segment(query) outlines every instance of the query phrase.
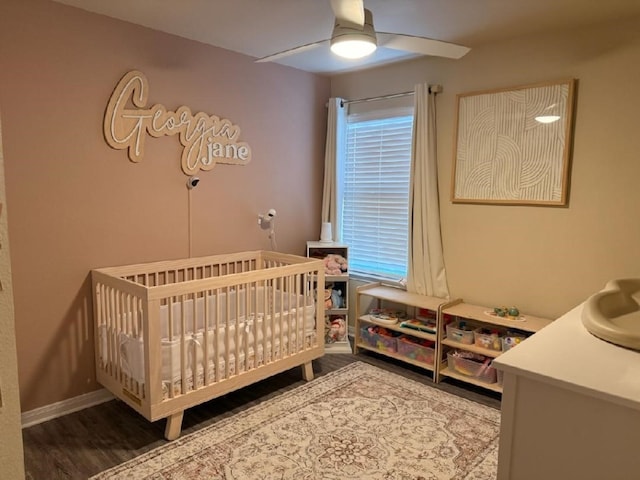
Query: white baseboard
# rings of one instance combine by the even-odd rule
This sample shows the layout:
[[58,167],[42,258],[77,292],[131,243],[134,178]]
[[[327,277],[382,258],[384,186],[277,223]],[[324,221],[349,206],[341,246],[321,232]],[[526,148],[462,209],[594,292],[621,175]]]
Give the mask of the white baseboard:
[[32,410],[22,413],[21,418],[22,428],[26,428],[43,422],[69,414],[114,399],[113,395],[105,389],[101,389],[95,391]]
[[338,342],[327,344],[325,344],[325,353],[352,353],[351,348],[349,341],[343,342]]

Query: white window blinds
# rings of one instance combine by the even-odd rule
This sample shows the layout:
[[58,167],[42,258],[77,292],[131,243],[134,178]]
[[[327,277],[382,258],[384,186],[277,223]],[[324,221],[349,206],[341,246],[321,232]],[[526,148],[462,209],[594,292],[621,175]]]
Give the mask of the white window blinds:
[[409,181],[410,175],[411,147],[413,115],[404,115],[387,118],[358,120],[350,118],[347,127],[347,150],[341,170],[342,204],[342,241],[349,246],[349,272],[384,279],[397,280],[406,277],[407,271]]

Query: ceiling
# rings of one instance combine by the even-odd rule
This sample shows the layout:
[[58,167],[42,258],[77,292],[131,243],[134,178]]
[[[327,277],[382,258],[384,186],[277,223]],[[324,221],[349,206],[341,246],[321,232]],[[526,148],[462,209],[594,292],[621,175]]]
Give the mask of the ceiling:
[[[55,1],[258,58],[330,37],[334,19],[329,0],[55,0]],[[475,48],[482,44],[498,41],[521,35],[573,28],[640,15],[640,0],[364,0],[365,7],[372,11],[375,29],[379,31],[423,36]],[[321,47],[279,59],[278,63],[315,73],[332,74],[366,68],[385,63],[405,60],[417,56],[379,47],[373,55],[362,60],[341,60],[332,55],[327,47]]]

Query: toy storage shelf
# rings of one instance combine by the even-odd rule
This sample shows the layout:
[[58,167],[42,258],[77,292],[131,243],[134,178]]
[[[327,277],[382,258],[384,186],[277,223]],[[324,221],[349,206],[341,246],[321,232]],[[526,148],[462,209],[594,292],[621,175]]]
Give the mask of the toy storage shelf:
[[502,317],[492,314],[493,308],[463,303],[461,299],[444,306],[441,310],[441,316],[439,324],[440,351],[438,359],[438,382],[444,377],[448,377],[493,391],[502,393],[502,387],[500,383],[488,383],[471,376],[462,374],[449,366],[446,354],[451,349],[460,350],[477,354],[493,359],[498,358],[504,351],[485,348],[474,343],[470,344],[463,343],[447,337],[445,318],[454,317],[460,320],[464,320],[477,327],[491,329],[495,328],[512,331],[526,336],[535,333],[552,322],[548,319],[527,315],[522,315],[516,319],[509,317]]
[[[434,373],[433,378],[436,379],[436,375],[438,352],[437,330],[439,311],[442,305],[446,304],[447,300],[435,297],[425,296],[407,292],[398,288],[382,285],[378,282],[358,287],[356,297],[355,343],[355,351],[362,350],[371,351],[424,369]],[[428,363],[416,360],[400,353],[375,347],[365,342],[362,338],[361,328],[371,325],[383,327],[388,330],[418,339],[428,340],[434,343],[433,363]],[[425,309],[435,313],[436,325],[434,333],[423,332],[412,328],[402,327],[398,324],[391,324],[381,321],[370,315],[360,313],[362,296],[370,297],[376,302],[377,308],[391,305],[413,309]]]
[[[349,306],[348,302],[349,296],[349,276],[348,271],[339,275],[333,275],[325,273],[325,289],[328,286],[333,286],[338,290],[342,292],[343,306],[339,308],[329,308],[325,307],[325,322],[326,326],[325,331],[325,351],[328,353],[351,353],[351,347],[348,338],[348,316]],[[313,258],[323,259],[329,255],[339,255],[348,260],[349,256],[349,250],[347,245],[336,243],[328,243],[316,241],[307,241],[306,250],[306,256]],[[344,321],[344,335],[336,339],[333,338],[330,330],[332,322],[341,317]],[[317,298],[321,298],[320,292]]]
[[493,308],[486,307],[463,303],[460,299],[460,303],[455,304],[447,307],[442,313],[465,318],[471,320],[475,323],[482,323],[531,333],[535,333],[552,322],[547,319],[528,315],[523,315],[523,320],[513,320],[508,317],[499,317],[485,313],[493,310]]
[[[448,365],[447,353],[455,349],[482,355],[491,361],[503,354],[502,350],[495,350],[471,343],[462,343],[446,336],[446,323],[452,319],[468,321],[470,325],[480,328],[507,330],[526,336],[534,333],[551,323],[551,320],[524,314],[516,319],[489,314],[494,310],[486,307],[463,303],[462,299],[449,300],[411,293],[398,288],[373,283],[358,287],[356,294],[355,351],[364,350],[371,351],[434,372],[433,379],[438,382],[447,377],[492,391],[502,393],[502,387],[498,382],[490,383],[474,376],[463,374]],[[416,361],[406,356],[384,348],[377,348],[362,339],[362,326],[375,325],[383,327],[389,331],[434,342],[435,355],[433,364]],[[370,315],[360,312],[363,296],[372,298],[378,308],[391,305],[400,310],[407,308],[409,314],[415,314],[415,309],[427,309],[436,314],[436,334],[428,333],[378,320]]]

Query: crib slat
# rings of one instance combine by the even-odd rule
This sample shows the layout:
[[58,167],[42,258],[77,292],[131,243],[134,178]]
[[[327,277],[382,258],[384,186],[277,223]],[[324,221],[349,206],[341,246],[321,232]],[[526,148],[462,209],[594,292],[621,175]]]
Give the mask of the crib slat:
[[[192,383],[193,385],[192,390],[196,390],[198,387],[198,379],[199,379],[197,358],[198,346],[196,338],[196,334],[198,330],[197,326],[198,312],[198,296],[197,292],[194,292],[192,297],[193,303],[193,311],[191,327],[189,333],[191,337],[189,340],[189,354],[191,357],[191,367]],[[194,270],[194,277],[195,275],[195,268]]]
[[206,387],[210,384],[210,375],[209,360],[211,353],[209,349],[210,323],[210,317],[211,313],[210,308],[210,292],[206,289],[203,294],[204,298],[204,318],[203,323],[204,327],[203,334],[203,358],[202,362],[203,374],[203,382]]
[[275,293],[277,297],[276,302],[271,306],[274,325],[277,325],[277,333],[278,337],[277,339],[279,347],[277,360],[284,358],[285,354],[284,319],[285,291],[286,288],[285,283],[285,276],[279,276],[276,280],[276,288]]
[[180,333],[179,337],[180,341],[179,346],[180,375],[181,381],[181,389],[180,393],[185,394],[187,390],[186,380],[187,382],[186,373],[185,363],[183,360],[185,357],[185,336],[186,322],[185,301],[185,297],[183,294],[181,297],[181,308],[180,329]]
[[114,336],[113,349],[113,357],[115,360],[114,371],[114,375],[116,379],[120,382],[122,381],[122,376],[120,367],[121,363],[118,334],[119,334],[117,319],[117,312],[115,306],[115,299],[116,293],[114,289],[109,289],[109,296],[110,320],[113,327]]
[[240,298],[240,285],[237,285],[235,291],[235,299],[234,297],[236,313],[234,321],[235,325],[234,332],[235,341],[234,342],[234,354],[235,364],[234,375],[239,374],[240,370],[240,344],[239,340],[240,324],[241,313]]
[[267,324],[268,312],[267,308],[268,290],[268,285],[266,280],[262,280],[262,285],[261,305],[262,319],[261,325],[262,333],[263,361],[264,366],[269,363],[272,355],[268,348]]
[[[172,296],[168,297],[166,302],[167,312],[167,340],[171,349],[175,338],[174,326],[175,318],[174,309],[175,297]],[[173,364],[169,368],[170,372],[167,379],[163,374],[163,381],[165,384],[168,398],[172,399],[175,397],[173,373]]]
[[215,379],[216,383],[220,381],[222,377],[221,366],[221,362],[222,356],[220,351],[219,353],[220,343],[220,330],[222,322],[220,301],[221,295],[221,289],[216,289],[216,309],[214,329],[214,346],[215,352],[213,356]]

